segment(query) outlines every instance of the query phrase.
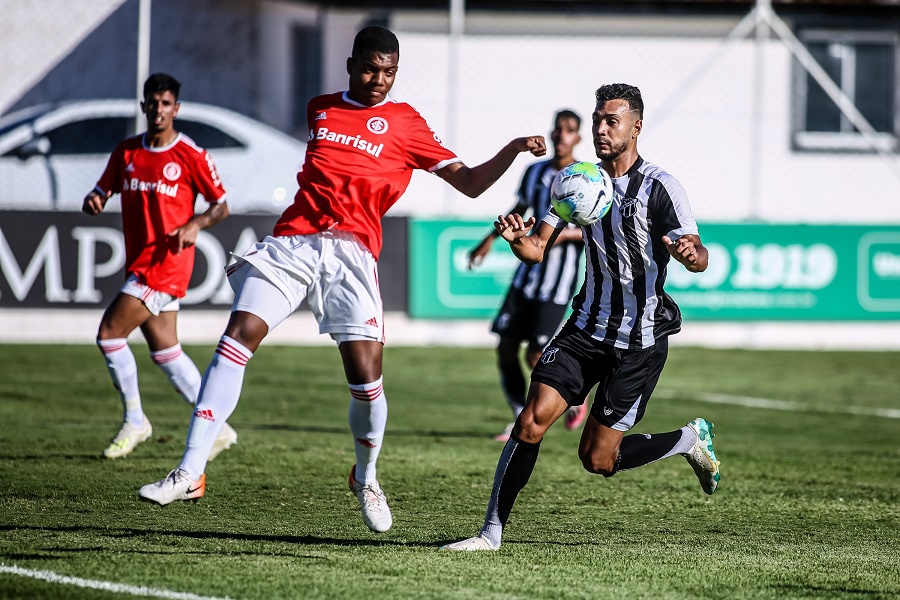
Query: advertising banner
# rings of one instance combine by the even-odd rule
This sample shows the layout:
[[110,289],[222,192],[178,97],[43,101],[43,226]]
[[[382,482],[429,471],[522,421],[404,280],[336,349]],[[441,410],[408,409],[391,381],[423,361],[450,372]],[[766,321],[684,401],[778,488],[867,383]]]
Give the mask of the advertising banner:
[[[900,319],[900,226],[827,225],[701,224],[701,236],[710,253],[710,265],[705,273],[691,274],[675,261],[670,262],[666,288],[686,316],[693,319],[739,321],[762,320],[790,320],[831,321]],[[410,223],[410,314],[417,318],[491,318],[501,302],[517,262],[504,241],[498,241],[484,263],[472,271],[467,270],[466,255],[489,230],[490,224],[484,221],[415,220]]]
[[[92,217],[80,213],[64,212],[0,211],[0,308],[105,308],[115,296],[124,281],[125,248],[121,230],[121,214],[105,213]],[[272,231],[277,216],[233,215],[214,227],[199,233],[194,270],[187,295],[181,302],[182,308],[229,309],[233,299],[233,293],[224,275],[224,267],[233,260],[231,254],[241,254],[254,243]],[[386,310],[405,310],[407,297],[406,234],[406,218],[384,219],[386,244],[379,263],[379,275]]]

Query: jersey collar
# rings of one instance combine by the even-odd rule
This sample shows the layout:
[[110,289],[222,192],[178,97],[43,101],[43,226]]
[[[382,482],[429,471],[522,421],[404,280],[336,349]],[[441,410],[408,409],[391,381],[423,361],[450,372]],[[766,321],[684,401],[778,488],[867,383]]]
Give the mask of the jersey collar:
[[348,91],[344,91],[342,94],[342,99],[346,102],[354,106],[362,108],[373,108],[377,107],[382,106],[393,101],[390,95],[386,95],[385,99],[381,103],[371,106],[364,105],[358,102],[351,99],[348,94]]
[[153,152],[164,152],[170,149],[176,145],[180,140],[182,136],[182,132],[178,132],[176,136],[171,143],[165,146],[161,147],[151,147],[147,145],[146,140],[146,133],[141,135],[141,139],[142,147],[146,150]]

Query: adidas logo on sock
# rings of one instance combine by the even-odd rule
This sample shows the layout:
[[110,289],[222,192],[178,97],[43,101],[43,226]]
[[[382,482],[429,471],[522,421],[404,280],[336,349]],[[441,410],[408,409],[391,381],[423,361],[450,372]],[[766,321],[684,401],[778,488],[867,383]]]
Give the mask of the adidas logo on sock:
[[356,438],[356,441],[365,447],[369,448],[371,449],[376,447],[376,444],[374,444],[363,438]]
[[203,410],[198,410],[194,412],[194,416],[205,419],[212,422],[216,422],[212,411],[207,409],[201,409]]

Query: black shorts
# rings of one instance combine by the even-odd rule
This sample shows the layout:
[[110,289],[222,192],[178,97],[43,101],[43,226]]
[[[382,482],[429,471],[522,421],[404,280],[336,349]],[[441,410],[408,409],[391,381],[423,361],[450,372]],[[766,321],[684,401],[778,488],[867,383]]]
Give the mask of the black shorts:
[[647,403],[657,383],[667,358],[668,338],[662,338],[654,346],[640,350],[620,349],[593,339],[587,333],[570,323],[566,325],[545,350],[532,373],[531,381],[545,384],[557,390],[570,405],[581,405],[595,384],[599,384],[591,412],[600,423],[619,431],[628,431],[642,419]]
[[561,305],[551,302],[544,302],[526,298],[521,290],[510,288],[498,315],[493,322],[491,331],[505,338],[519,341],[527,341],[529,350],[537,352],[542,350],[555,335],[565,315],[567,305]]

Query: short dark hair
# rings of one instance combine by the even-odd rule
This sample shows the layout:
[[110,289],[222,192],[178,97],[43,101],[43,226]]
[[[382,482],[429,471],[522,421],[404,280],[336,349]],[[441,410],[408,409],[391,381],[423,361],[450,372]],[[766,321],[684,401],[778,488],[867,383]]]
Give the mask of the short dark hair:
[[561,119],[571,119],[575,121],[578,129],[581,125],[581,117],[574,111],[570,109],[561,109],[555,114],[554,121],[554,126]]
[[598,106],[610,100],[620,99],[625,100],[628,104],[630,109],[635,110],[639,113],[639,118],[642,119],[643,115],[644,106],[640,90],[635,86],[623,83],[605,84],[597,89],[595,93],[596,102]]
[[173,77],[164,73],[155,73],[150,75],[143,85],[143,97],[145,100],[153,94],[162,93],[169,90],[174,96],[177,102],[179,96],[180,88],[180,83]]
[[372,52],[388,54],[399,53],[399,41],[393,32],[381,26],[373,25],[364,28],[357,33],[354,40],[351,54],[351,58],[356,60],[363,56]]

